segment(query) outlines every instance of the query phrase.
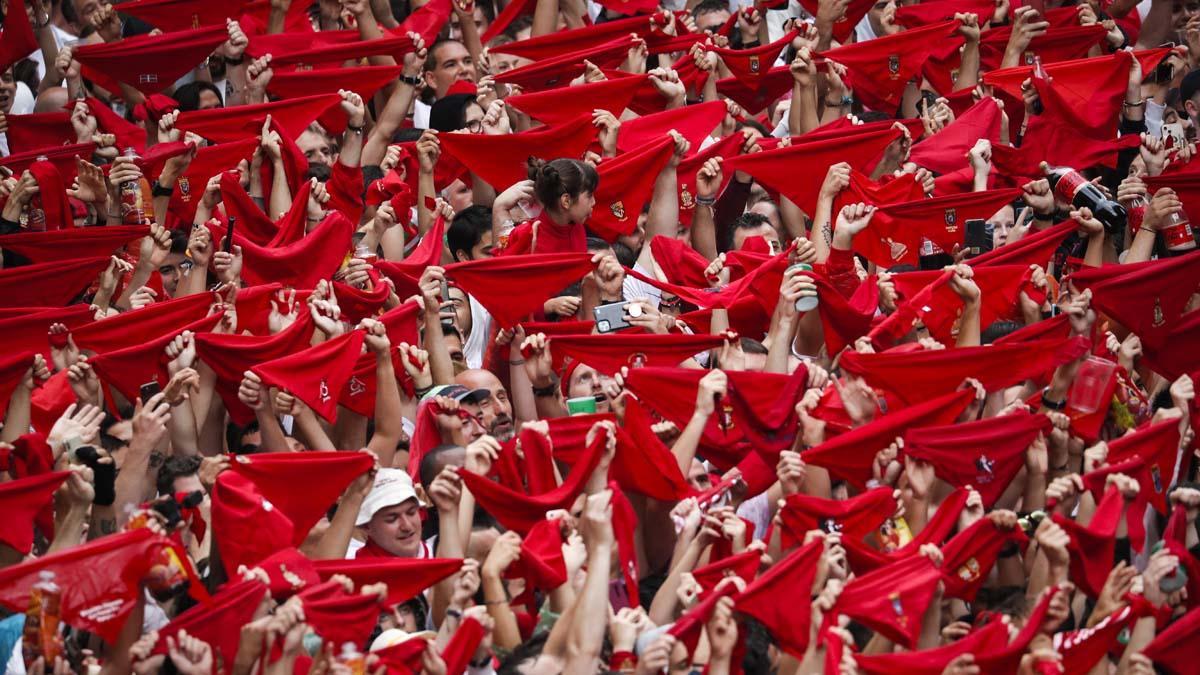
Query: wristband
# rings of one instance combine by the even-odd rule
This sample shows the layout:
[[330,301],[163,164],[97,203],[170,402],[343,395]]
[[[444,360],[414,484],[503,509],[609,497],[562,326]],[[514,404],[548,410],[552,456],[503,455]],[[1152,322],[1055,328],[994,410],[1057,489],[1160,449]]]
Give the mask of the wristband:
[[422,82],[421,78],[413,76],[408,76],[403,74],[398,77],[399,81],[414,87],[418,87],[421,86]]
[[535,397],[555,397],[557,394],[557,385],[553,381],[545,387],[531,387]]
[[356,127],[349,124],[346,125],[346,130],[353,133],[361,135],[365,128],[365,124],[361,126]]
[[624,650],[613,652],[609,663],[609,670],[616,672],[636,670],[638,661],[637,656],[631,651]]
[[159,184],[156,179],[152,187],[152,197],[172,197],[174,190],[174,186],[166,187]]
[[243,53],[240,57],[236,59],[232,59],[228,57],[222,57],[225,64],[230,65],[242,65],[245,61],[245,54]]
[[705,206],[710,206],[714,205],[716,201],[716,197],[702,197],[698,195],[694,197],[695,204]]
[[1049,398],[1048,399],[1049,387],[1043,389],[1041,401],[1042,406],[1050,410],[1057,411],[1061,411],[1065,409],[1067,404],[1065,400],[1061,401],[1055,401]]

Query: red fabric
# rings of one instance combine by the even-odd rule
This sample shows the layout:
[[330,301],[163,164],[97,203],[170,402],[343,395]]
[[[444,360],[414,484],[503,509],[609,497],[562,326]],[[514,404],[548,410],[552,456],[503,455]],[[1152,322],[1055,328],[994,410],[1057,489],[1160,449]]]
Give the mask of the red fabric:
[[470,661],[473,657],[486,632],[482,625],[474,617],[466,617],[452,635],[442,652],[442,656],[447,668],[447,673],[458,673],[465,672]]
[[[235,236],[240,236],[260,246],[270,247],[272,240],[281,235],[279,228],[253,200],[242,185],[236,172],[229,171],[221,174],[220,187],[222,202],[227,217],[236,217]],[[297,203],[300,203],[301,224],[299,233],[302,237],[305,223],[307,204],[293,199],[293,212]],[[289,232],[285,236],[292,242],[301,237],[296,237],[294,229],[289,228]],[[280,220],[290,220],[285,217]]]
[[796,166],[804,166],[807,174],[814,176],[824,176],[832,165],[844,161],[855,167],[860,167],[877,159],[891,142],[900,137],[900,131],[890,126],[863,132],[854,127],[807,142],[800,141],[786,147],[738,156],[724,161],[722,168],[727,174],[740,169],[750,174],[759,182],[785,196],[807,213],[815,212],[821,181],[817,180],[796,181]]
[[620,333],[616,334],[570,335],[553,337],[550,341],[550,349],[562,352],[589,365],[607,375],[613,375],[623,367],[657,366],[664,367],[676,366],[700,352],[721,347],[728,338],[723,335],[651,334]]
[[[359,415],[369,417],[375,415],[377,384],[377,358],[374,353],[367,351],[360,356],[354,366],[351,376],[341,391],[338,403]],[[414,302],[404,304],[374,318],[383,323],[393,348],[391,354],[393,372],[403,393],[411,396],[414,390],[411,379],[405,371],[396,348],[401,342],[416,344],[418,333],[416,323],[416,317],[419,310]]]
[[941,571],[926,556],[914,556],[852,579],[838,596],[835,606],[826,616],[834,617],[838,614],[844,614],[872,629],[877,633],[909,649],[916,649],[925,611],[933,597],[943,576]]
[[273,53],[271,65],[273,69],[277,67],[286,71],[340,70],[340,66],[347,61],[359,62],[373,56],[390,56],[397,61],[402,61],[405,54],[414,52],[412,39],[405,34],[364,41],[355,41],[332,44],[318,44],[290,52]]
[[783,51],[800,32],[793,29],[776,40],[768,44],[746,49],[738,50],[708,46],[707,51],[717,54],[734,77],[751,87],[757,87]]
[[870,423],[834,437],[803,453],[804,462],[828,469],[832,475],[849,481],[856,486],[863,487],[872,476],[871,469],[876,454],[910,429],[950,424],[959,416],[973,398],[973,391],[963,390],[935,397],[930,397],[922,402],[878,417]]
[[702,288],[710,282],[704,273],[710,262],[684,241],[671,237],[656,235],[649,242],[654,262],[661,270],[667,281],[674,284]]
[[844,539],[860,539],[873,532],[896,512],[896,501],[891,487],[879,487],[845,500],[834,500],[798,494],[788,496],[779,512],[782,525],[782,542],[785,549],[798,545],[810,530],[821,530],[827,533],[840,533]]
[[[133,123],[120,116],[105,103],[94,97],[84,99],[91,114],[96,117],[99,129],[106,133],[114,134],[119,148],[133,147],[141,154],[145,156],[146,132],[144,127]],[[149,180],[157,177],[157,173],[161,168],[156,169],[152,172],[145,164],[139,164]],[[175,147],[175,142],[159,144],[168,147]],[[66,107],[73,110],[74,103],[70,103]]]
[[[87,305],[77,304],[60,309],[20,308],[18,315],[0,320],[0,334],[5,336],[6,351],[11,355],[27,352],[41,353],[50,364],[51,356],[46,333],[52,324],[63,323],[70,331],[92,322],[93,313]],[[7,402],[8,396],[0,392],[0,403]]]
[[277,359],[256,365],[250,369],[261,377],[264,385],[275,386],[292,394],[310,407],[318,415],[331,423],[337,417],[337,398],[349,380],[362,348],[365,334],[360,330],[355,330],[315,346]]
[[[626,387],[636,394],[641,402],[666,419],[672,421],[681,429],[687,425],[694,412],[699,380],[709,371],[697,369],[644,367],[631,370],[626,380]],[[723,471],[737,465],[751,448],[740,428],[732,423],[732,403],[724,401],[721,410],[709,418],[701,440],[699,454]]]
[[114,79],[147,94],[158,92],[173,85],[175,81],[209,56],[228,36],[225,26],[220,25],[158,35],[149,35],[126,38],[115,42],[79,46],[73,53],[75,59],[82,63],[82,74],[112,91],[119,91],[119,87],[109,86]]
[[[947,173],[967,166],[967,153],[974,145],[976,140],[983,138],[991,141],[994,145],[998,143],[1002,111],[995,98],[987,97],[982,99],[962,115],[958,115],[954,121],[935,134],[912,145],[909,159],[918,165],[939,173]],[[912,8],[925,6],[913,4]]]
[[[190,131],[217,143],[240,141],[260,134],[266,117],[270,115],[273,122],[278,124],[289,139],[295,139],[318,117],[330,108],[340,104],[341,98],[335,94],[319,94],[300,98],[227,108],[183,112],[178,117],[176,127],[185,131]],[[203,192],[203,185],[197,188]]]
[[[55,572],[55,581],[62,590],[60,610],[63,622],[81,630],[94,632],[111,644],[116,640],[134,606],[142,601],[141,580],[150,569],[160,549],[170,543],[144,527],[102,538],[0,570],[0,604],[14,612],[26,612],[31,587],[40,580],[39,573],[46,570]],[[105,574],[96,575],[95,570],[105,570]]]
[[1149,658],[1158,666],[1175,675],[1185,675],[1194,671],[1196,660],[1195,647],[1197,638],[1200,634],[1200,609],[1193,609],[1159,633],[1155,637],[1141,652]]
[[1111,570],[1116,542],[1115,535],[1120,517],[1126,506],[1124,498],[1115,486],[1110,486],[1097,505],[1090,521],[1086,526],[1056,513],[1051,516],[1067,533],[1071,540],[1068,547],[1070,554],[1070,578],[1082,592],[1093,598],[1098,596]]
[[[960,640],[939,647],[917,651],[874,654],[855,654],[855,661],[859,669],[873,675],[940,675],[948,664],[960,655],[985,650],[996,650],[1005,647],[1008,642],[1007,624],[1001,621],[994,621],[978,629],[973,631]],[[924,7],[923,4],[910,7]]]
[[[387,84],[395,80],[402,70],[402,66],[388,66],[387,65],[315,70],[276,71],[267,86],[270,93],[283,99],[293,99],[318,94],[335,94],[341,89],[352,91],[367,100]],[[328,131],[336,131],[345,124],[345,114],[338,108],[330,108],[319,118]]]
[[1079,227],[1074,221],[1069,220],[1039,232],[1028,234],[1020,239],[968,260],[967,264],[977,269],[990,266],[1014,264],[1028,265],[1035,264],[1045,267],[1062,241]]
[[496,75],[495,82],[519,86],[525,92],[546,90],[566,85],[585,71],[584,60],[600,67],[615,67],[626,59],[628,51],[635,44],[630,36],[626,34],[609,41],[592,47],[581,48],[556,56],[542,59]]
[[39,195],[45,219],[45,226],[47,231],[56,231],[74,227],[72,210],[66,194],[62,176],[54,164],[48,161],[35,161],[28,169],[39,186]]
[[798,426],[798,417],[794,408],[807,389],[808,369],[802,364],[789,375],[750,371],[726,371],[729,383],[728,397],[732,405],[733,420],[741,426],[747,438],[770,463],[776,464],[779,452],[792,446]]
[[789,93],[794,81],[788,66],[781,66],[768,69],[752,86],[734,77],[724,78],[717,81],[717,90],[719,94],[733,100],[749,113],[763,111],[773,103]]
[[723,101],[712,101],[639,117],[622,123],[617,143],[620,152],[629,152],[654,142],[673,129],[690,142],[693,151],[698,150],[702,140],[709,135],[724,118],[727,113],[727,109]]
[[209,644],[214,650],[214,659],[233,664],[241,637],[241,627],[253,618],[269,588],[260,581],[251,580],[226,584],[213,598],[211,603],[193,606],[158,630],[158,640],[151,654],[167,654],[167,637],[176,637],[182,631]]
[[958,21],[949,21],[870,40],[841,46],[822,53],[821,56],[846,66],[851,84],[856,96],[868,107],[874,110],[892,112],[899,107],[901,96],[909,80],[920,71],[921,67],[939,42],[951,36],[959,27]]
[[555,253],[505,257],[494,257],[445,265],[447,278],[467,292],[490,312],[501,327],[515,325],[528,315],[540,309],[546,299],[582,277],[592,269],[591,253]]
[[201,293],[152,304],[73,329],[72,335],[79,348],[99,353],[106,353],[176,332],[208,315],[210,307],[216,299],[212,293]]
[[1093,306],[1118,321],[1131,331],[1136,333],[1145,345],[1155,348],[1162,346],[1172,327],[1179,323],[1190,297],[1200,283],[1200,253],[1193,252],[1178,257],[1125,265],[1110,265],[1076,272],[1071,278],[1074,286],[1081,289],[1090,288],[1093,294]]
[[[648,30],[655,17],[638,16],[636,17],[620,18],[579,28],[542,35],[489,48],[492,53],[509,54],[536,61],[540,61],[582,50],[593,48],[634,32],[641,34]],[[513,6],[523,4],[518,0],[509,4],[490,26],[483,39],[485,43],[504,29],[495,29],[501,19]],[[526,3],[531,12],[532,4]]]
[[240,0],[135,0],[122,4],[121,12],[137,18],[167,33],[197,28],[203,26],[220,25],[223,29],[226,18],[237,18],[241,13],[244,2]]
[[233,142],[226,142],[219,145],[200,148],[186,170],[177,180],[176,189],[170,199],[169,210],[184,222],[192,223],[197,205],[203,194],[209,179],[223,171],[234,169],[240,161],[249,159],[259,144],[257,136]]
[[37,306],[57,307],[65,305],[82,293],[110,263],[110,256],[105,256],[77,259],[66,262],[51,262],[0,270],[0,307],[14,307]]
[[981,495],[985,509],[991,509],[1024,464],[1026,450],[1036,437],[1050,431],[1051,424],[1048,416],[1018,413],[962,424],[914,429],[905,433],[904,456],[931,462],[938,478],[958,487],[974,487]]
[[605,434],[597,434],[596,438],[573,468],[561,485],[548,492],[532,496],[515,491],[463,469],[457,471],[481,507],[496,518],[504,527],[526,534],[537,524],[543,520],[546,511],[570,507],[598,465],[605,447]]
[[3,32],[0,36],[0,71],[6,71],[11,65],[37,51],[39,47],[28,19],[24,0],[10,0],[3,22]]
[[325,514],[349,483],[372,468],[374,459],[367,452],[309,451],[301,453],[277,452],[235,456],[230,469],[250,481],[261,495],[268,500],[294,524],[293,546],[302,543],[310,530]]
[[946,572],[944,582],[947,596],[972,601],[978,590],[987,579],[989,572],[997,560],[1001,550],[1008,542],[1015,542],[1024,547],[1029,539],[1019,526],[1008,531],[998,528],[990,518],[984,517],[960,532],[942,547],[943,559],[943,568]]
[[304,592],[300,596],[303,602],[304,619],[311,629],[326,641],[338,645],[348,642],[357,645],[364,645],[379,619],[382,608],[379,598],[374,594],[350,594],[342,592],[331,597],[323,597],[315,599],[304,599]]
[[[5,413],[13,393],[33,363],[35,352],[31,351],[17,351],[0,357],[0,414]],[[50,470],[48,465],[45,470]],[[53,460],[47,464],[53,464]],[[47,359],[47,364],[51,363]]]
[[[847,39],[854,31],[856,26],[867,14],[874,3],[867,0],[851,0],[847,5],[841,19],[833,23],[832,32],[834,39],[841,43],[845,43]],[[819,0],[801,0],[801,4],[810,15],[816,17],[819,5]]]
[[360,560],[318,560],[313,563],[322,580],[328,580],[334,575],[345,575],[358,586],[379,582],[388,584],[388,594],[383,604],[391,607],[420,595],[426,589],[459,571],[462,561],[455,559],[405,559],[392,557],[385,560],[371,558]]
[[415,248],[401,261],[396,262],[381,260],[375,263],[375,268],[391,280],[395,284],[399,298],[421,293],[417,283],[425,268],[440,263],[444,243],[445,219],[439,213],[435,218],[430,230],[423,236]]
[[[741,153],[745,138],[744,133],[736,133],[717,140],[704,149],[693,148],[691,154],[680,162],[676,168],[676,173],[679,196],[679,220],[685,226],[690,227],[695,211],[696,204],[695,200],[696,178],[700,169],[709,158],[721,157],[724,161]],[[691,286],[702,286],[706,282],[692,283],[667,275],[670,281]],[[733,172],[723,173],[723,180],[718,194],[724,190],[733,176]],[[656,255],[656,260],[661,267],[663,263]],[[687,247],[689,251],[695,253],[694,249]],[[657,236],[650,243],[654,243]]]
[[33,153],[42,148],[58,146],[77,142],[77,137],[70,123],[70,114],[65,112],[49,112],[18,115],[7,115],[8,127],[6,134],[10,150],[14,152],[28,152]]
[[62,177],[64,183],[72,182],[77,175],[76,159],[81,158],[89,158],[94,154],[96,147],[94,143],[77,144],[73,143],[58,147],[45,147],[23,152],[10,154],[0,160],[0,165],[7,167],[13,171],[14,175],[19,176],[33,164],[39,157],[44,156],[55,165]]
[[967,378],[976,378],[988,391],[1043,374],[1086,353],[1090,344],[1083,338],[1065,340],[1053,340],[988,346],[873,354],[845,353],[840,364],[846,372],[864,377],[871,384],[884,390],[908,405],[955,389]]
[[544,519],[533,526],[521,542],[519,559],[508,570],[505,576],[509,578],[524,578],[529,589],[535,588],[550,592],[567,582],[567,570],[563,559],[561,525],[559,520]]
[[995,4],[990,0],[969,0],[965,2],[958,0],[934,0],[934,1],[898,7],[895,14],[895,24],[910,28],[931,24],[952,19],[956,13],[975,13],[982,24],[990,20],[995,10]]
[[549,125],[556,125],[568,123],[585,113],[590,115],[594,109],[605,109],[619,118],[633,99],[635,92],[649,80],[647,75],[608,79],[603,81],[515,95],[506,98],[504,102]]
[[1144,426],[1131,433],[1108,443],[1108,453],[1105,466],[1082,476],[1085,485],[1098,500],[1108,475],[1121,473],[1137,479],[1140,488],[1136,497],[1131,501],[1126,513],[1127,531],[1131,547],[1139,553],[1144,549],[1145,541],[1144,515],[1148,504],[1165,516],[1168,512],[1167,492],[1173,482],[1180,441],[1178,420],[1167,420],[1157,424]]
[[625,153],[617,157],[603,160],[597,167],[599,182],[594,194],[595,204],[586,226],[596,234],[611,243],[620,236],[631,234],[636,229],[642,209],[651,199],[657,177],[674,154],[674,141],[668,136],[664,136],[656,142],[648,144],[643,148]]
[[903,263],[915,265],[919,263],[918,254],[923,239],[929,239],[947,252],[964,243],[966,221],[974,219],[987,219],[1022,193],[1017,189],[1001,189],[981,192],[971,192],[880,206],[872,218],[867,231],[875,236],[856,236],[854,240],[855,249],[880,266],[885,267]]
[[689,658],[693,655],[698,644],[703,629],[710,619],[720,599],[724,597],[730,597],[737,593],[737,587],[731,582],[708,594],[691,608],[687,610],[675,621],[671,625],[667,633],[673,636],[686,647]]
[[182,327],[177,331],[168,332],[152,339],[133,343],[126,347],[94,356],[88,361],[102,382],[112,387],[128,400],[133,402],[139,395],[139,388],[152,380],[164,386],[169,380],[164,351],[169,343],[184,330],[200,333],[212,330],[222,319],[222,313],[215,313]]
[[51,504],[54,493],[70,474],[67,470],[29,476],[0,484],[0,508],[7,516],[0,521],[0,542],[14,549],[22,555],[28,555],[32,548],[34,533],[34,519],[47,505]]
[[148,234],[149,228],[145,226],[109,226],[105,227],[72,228],[53,232],[22,232],[0,236],[0,248],[22,255],[35,263],[60,261],[109,255],[135,239]]
[[[782,560],[771,567],[735,598],[735,606],[738,611],[752,616],[766,627],[782,649],[796,658],[802,658],[808,644],[811,619],[811,605],[809,601],[818,566],[824,547],[824,541],[817,540],[791,552]],[[795,602],[781,602],[781,598],[795,598]]]
[[[340,212],[333,212],[304,238],[291,244],[275,248],[261,247],[235,233],[234,240],[243,250],[243,278],[251,284],[283,283],[299,289],[311,289],[322,279],[329,279],[343,263],[349,250],[355,224]],[[209,230],[218,229],[210,225]]]
[[457,134],[453,133],[441,134],[439,138],[443,152],[450,154],[465,165],[472,173],[499,190],[527,178],[526,160],[530,157],[536,157],[547,161],[559,158],[579,159],[595,137],[596,131],[589,114],[555,127],[541,127],[515,134],[497,135]]
[[1088,628],[1054,635],[1054,648],[1062,654],[1062,671],[1068,675],[1085,675],[1105,657],[1117,642],[1118,635],[1137,620],[1141,614],[1134,604],[1119,609]]
[[228,577],[234,578],[240,565],[253,566],[276,551],[292,547],[296,528],[286,514],[264,498],[250,479],[234,471],[227,471],[220,473],[212,492],[211,520],[213,528],[213,539]]

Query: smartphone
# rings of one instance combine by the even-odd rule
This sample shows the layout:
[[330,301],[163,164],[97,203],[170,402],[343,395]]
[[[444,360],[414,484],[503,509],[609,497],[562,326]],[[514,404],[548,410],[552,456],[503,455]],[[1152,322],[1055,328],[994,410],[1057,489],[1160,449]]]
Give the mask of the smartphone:
[[922,115],[927,114],[930,110],[937,102],[937,94],[927,90],[922,90],[921,95],[920,104],[921,108],[920,111]]
[[228,218],[228,227],[223,247],[223,250],[228,253],[232,253],[233,239],[235,229],[236,219],[235,215]]
[[966,228],[964,245],[968,251],[968,257],[973,257],[992,250],[993,246],[993,240],[986,221],[982,219],[971,219],[966,221]]
[[1182,123],[1175,122],[1173,123],[1165,123],[1161,125],[1161,137],[1165,143],[1169,138],[1175,148],[1181,148],[1187,146],[1187,138]]
[[147,404],[151,397],[161,392],[161,387],[157,381],[150,381],[140,386],[139,394],[143,404]]
[[441,283],[441,302],[448,302],[450,299],[449,289],[449,285],[447,280],[443,279]]
[[601,333],[613,332],[630,326],[627,317],[627,308],[630,301],[625,301],[598,306],[593,309],[594,318],[597,331]]

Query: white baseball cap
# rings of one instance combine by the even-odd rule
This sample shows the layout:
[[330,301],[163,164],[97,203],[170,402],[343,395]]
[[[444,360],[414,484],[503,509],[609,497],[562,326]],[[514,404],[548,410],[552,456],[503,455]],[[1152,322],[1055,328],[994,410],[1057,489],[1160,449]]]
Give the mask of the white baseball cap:
[[365,526],[377,512],[383,509],[400,504],[417,497],[412,480],[406,471],[393,468],[382,468],[377,471],[372,489],[364,499],[359,511],[356,522],[356,526]]
[[429,630],[410,633],[406,632],[400,629],[392,628],[381,632],[369,647],[369,652],[376,652],[401,643],[414,639],[434,640],[438,634]]

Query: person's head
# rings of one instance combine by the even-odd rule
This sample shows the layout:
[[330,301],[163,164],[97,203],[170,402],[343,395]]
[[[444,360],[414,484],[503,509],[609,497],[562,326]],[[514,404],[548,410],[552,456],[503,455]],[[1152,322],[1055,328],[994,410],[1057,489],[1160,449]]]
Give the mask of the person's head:
[[1200,128],[1200,68],[1188,72],[1182,80],[1179,88],[1180,100],[1180,106],[1194,128]]
[[748,238],[756,236],[763,236],[775,252],[780,250],[778,232],[767,217],[759,213],[747,212],[737,217],[731,225],[731,234],[732,240],[730,250],[740,250]]
[[210,82],[200,81],[194,81],[176,89],[172,96],[178,103],[180,110],[185,111],[206,110],[224,107],[223,98],[219,89]]
[[[186,259],[187,244],[188,238],[184,230],[180,229],[171,230],[171,244],[170,251],[158,270],[162,278],[163,289],[168,297],[174,298],[180,281],[183,275],[183,266]],[[205,269],[198,269],[193,271],[198,274],[205,274]]]
[[[483,405],[491,395],[490,390],[482,388],[470,388],[458,383],[436,386],[421,399],[425,401],[440,397],[450,398],[457,402],[460,410],[466,413],[462,418],[462,442],[467,445],[487,433],[482,421]],[[464,364],[458,373],[468,370]]]
[[459,287],[451,285],[448,289],[449,296],[447,300],[448,306],[444,307],[442,311],[443,321],[446,317],[447,312],[450,318],[463,336],[469,336],[473,328],[471,308],[471,301],[467,293]]
[[723,0],[703,0],[695,5],[692,11],[693,19],[700,30],[710,33],[714,33],[724,25],[730,17],[729,4]]
[[458,374],[455,378],[455,382],[471,390],[485,390],[489,392],[488,397],[480,402],[481,422],[488,434],[502,441],[506,441],[512,438],[516,431],[512,415],[513,409],[506,389],[501,381],[490,371],[483,369],[471,369]]
[[776,231],[781,231],[783,227],[780,214],[779,209],[775,203],[769,199],[761,199],[752,204],[747,212],[764,216]]
[[882,21],[882,17],[889,6],[894,4],[896,0],[877,0],[868,12],[867,17],[870,25],[876,36],[882,36],[886,34]]
[[482,133],[481,123],[484,116],[484,111],[476,101],[476,97],[472,94],[463,93],[449,95],[439,98],[430,106],[429,127],[441,133]]
[[199,490],[203,491],[203,487],[198,477],[198,472],[202,459],[198,456],[182,456],[174,455],[165,460],[158,470],[156,481],[158,495],[173,495],[179,492],[188,493]]
[[548,162],[530,157],[527,166],[528,176],[534,183],[535,194],[549,216],[558,224],[583,224],[589,219],[595,202],[594,193],[598,185],[598,174],[592,165],[576,160],[559,158]]
[[759,372],[765,371],[768,349],[762,342],[748,337],[740,337],[740,343],[744,356],[744,370]]
[[437,42],[429,49],[423,73],[426,86],[433,90],[435,98],[440,98],[446,95],[447,90],[457,81],[462,80],[473,82],[476,80],[476,71],[474,62],[467,48],[459,40],[445,39]]
[[1010,204],[1003,207],[987,220],[987,227],[990,228],[992,235],[992,245],[994,249],[1005,245],[1010,230],[1015,224],[1015,207]]
[[711,476],[707,468],[700,460],[693,458],[688,470],[687,481],[692,488],[699,491],[709,490],[712,486]]
[[334,160],[334,147],[329,137],[318,123],[313,122],[300,136],[296,141],[296,145],[304,154],[310,166],[317,165],[332,168]]
[[639,252],[645,243],[645,224],[646,218],[645,214],[640,214],[634,229],[631,233],[618,236],[617,242],[623,245],[635,253]]
[[[477,34],[482,36],[490,22],[483,9],[484,3],[475,3],[471,19],[476,26]],[[455,40],[462,40],[462,32],[458,12],[451,12],[450,21],[449,38]]]
[[566,398],[596,397],[597,414],[610,412],[611,406],[603,387],[605,380],[609,379],[593,368],[580,362],[574,362],[569,368],[565,392]]
[[[493,51],[489,53],[489,60],[493,74],[498,74],[506,72],[531,63],[533,61],[517,56]],[[489,44],[490,49],[515,42],[514,38],[507,34],[502,34],[495,37]]]
[[464,348],[465,344],[462,332],[459,329],[456,324],[451,321],[442,320],[443,339],[452,362],[465,364]]
[[411,479],[405,471],[398,469],[382,468],[377,471],[373,487],[363,501],[356,520],[356,526],[365,528],[368,540],[396,557],[413,558],[420,556],[422,546],[421,535],[422,529],[420,505]]
[[430,485],[435,478],[447,467],[462,467],[465,463],[466,451],[463,446],[452,444],[443,444],[428,451],[422,456],[418,469],[418,473],[421,483],[426,486]]
[[1175,30],[1178,34],[1182,35],[1190,19],[1200,14],[1200,0],[1173,0],[1172,5],[1172,24]]
[[0,78],[0,112],[7,114],[11,112],[13,103],[15,99],[17,87],[16,80],[12,67],[5,69]]
[[456,214],[467,208],[473,204],[473,192],[471,184],[460,179],[457,179],[441,191],[440,195],[450,206]]
[[491,257],[494,243],[490,210],[483,206],[471,205],[456,213],[446,233],[448,247],[454,261],[461,262]]

